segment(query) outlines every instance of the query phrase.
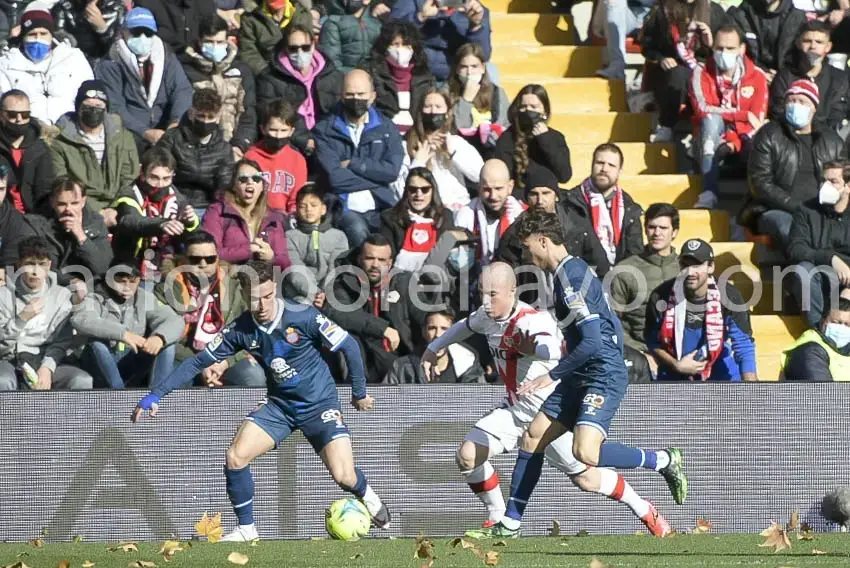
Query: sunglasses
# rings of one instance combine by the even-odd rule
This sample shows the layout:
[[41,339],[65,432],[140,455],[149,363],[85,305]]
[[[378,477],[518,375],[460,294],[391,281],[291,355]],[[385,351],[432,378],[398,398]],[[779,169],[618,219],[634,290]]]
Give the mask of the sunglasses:
[[264,178],[263,174],[259,173],[248,176],[249,175],[241,175],[237,177],[238,182],[245,184],[251,181],[255,183],[259,183],[263,182]]
[[25,120],[29,120],[31,115],[30,111],[3,110],[6,117],[11,120],[20,118]]
[[432,186],[428,185],[424,186],[411,186],[406,186],[406,191],[412,194],[419,193],[426,195],[431,192]]
[[291,45],[287,46],[288,53],[294,54],[300,51],[305,52],[310,52],[313,48],[313,44],[305,44],[301,45]]
[[142,36],[149,37],[153,37],[156,33],[146,28],[134,28],[136,29],[129,30],[131,37],[138,37]]
[[204,262],[208,265],[216,263],[218,259],[217,255],[204,256],[200,256],[190,255],[188,258],[188,262],[192,265],[198,265]]

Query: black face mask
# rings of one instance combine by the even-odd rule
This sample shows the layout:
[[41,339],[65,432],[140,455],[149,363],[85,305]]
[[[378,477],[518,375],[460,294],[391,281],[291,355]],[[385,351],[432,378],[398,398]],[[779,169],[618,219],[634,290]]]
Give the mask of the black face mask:
[[544,114],[534,111],[524,111],[519,113],[518,114],[518,121],[519,125],[523,130],[530,131],[537,123],[544,122]]
[[266,148],[272,152],[276,153],[289,144],[289,137],[277,137],[265,136],[264,141]]
[[422,120],[423,126],[427,132],[433,132],[441,129],[445,125],[447,118],[447,113],[422,113]]
[[356,120],[359,119],[368,111],[370,104],[368,100],[351,98],[344,98],[342,101],[342,106],[345,112],[348,117]]
[[191,120],[189,123],[190,128],[193,133],[200,138],[204,138],[212,134],[217,130],[219,125],[215,122],[207,122],[196,120]]
[[5,122],[2,126],[3,130],[10,135],[11,138],[16,139],[26,134],[31,124],[27,123],[22,124],[18,123]]
[[160,202],[168,193],[171,186],[159,187],[155,187],[151,185],[142,178],[140,178],[137,183],[138,186],[144,195],[154,202]]
[[348,14],[353,14],[363,7],[363,0],[342,0],[342,6],[344,11]]
[[80,123],[89,128],[94,128],[103,124],[106,112],[103,108],[88,106],[82,106],[79,111],[79,117]]

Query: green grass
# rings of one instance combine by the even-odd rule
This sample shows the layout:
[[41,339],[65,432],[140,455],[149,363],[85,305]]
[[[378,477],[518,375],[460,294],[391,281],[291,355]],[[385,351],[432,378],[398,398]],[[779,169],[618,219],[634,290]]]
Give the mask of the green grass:
[[[850,567],[850,534],[818,534],[813,541],[797,541],[792,534],[792,550],[775,553],[757,546],[765,539],[754,535],[679,535],[664,539],[641,536],[557,537],[508,540],[503,547],[484,542],[482,551],[500,551],[498,566],[502,568],[568,567],[587,568],[594,556],[611,568],[758,567]],[[176,553],[168,564],[159,553],[160,543],[139,543],[139,552],[108,552],[109,544],[95,543],[60,544],[47,542],[41,549],[27,543],[0,544],[0,566],[12,565],[20,561],[33,568],[56,568],[60,561],[68,560],[73,568],[78,568],[87,560],[95,563],[95,568],[125,568],[140,560],[153,562],[159,567],[234,567],[226,559],[231,552],[238,551],[249,556],[248,567],[300,568],[333,568],[352,567],[375,568],[419,568],[425,561],[413,558],[416,544],[410,539],[373,539],[350,543],[325,540],[303,541],[262,541],[253,546],[194,542],[192,547]],[[434,568],[460,568],[484,566],[484,562],[460,547],[451,548],[449,538],[434,538]],[[825,551],[827,555],[818,556],[811,554],[813,549]]]

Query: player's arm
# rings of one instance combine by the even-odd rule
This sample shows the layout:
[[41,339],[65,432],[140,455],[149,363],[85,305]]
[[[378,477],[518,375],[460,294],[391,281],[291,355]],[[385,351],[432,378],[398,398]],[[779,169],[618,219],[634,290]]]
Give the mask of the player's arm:
[[521,338],[516,348],[522,353],[533,356],[538,359],[549,361],[560,361],[562,354],[562,340],[557,329],[557,324],[549,314],[541,312],[536,314],[527,315],[518,322],[518,328]]
[[315,314],[310,327],[310,333],[332,352],[341,351],[346,361],[348,372],[352,385],[352,405],[359,411],[371,409],[375,401],[367,394],[365,368],[359,344],[350,334],[313,307]]

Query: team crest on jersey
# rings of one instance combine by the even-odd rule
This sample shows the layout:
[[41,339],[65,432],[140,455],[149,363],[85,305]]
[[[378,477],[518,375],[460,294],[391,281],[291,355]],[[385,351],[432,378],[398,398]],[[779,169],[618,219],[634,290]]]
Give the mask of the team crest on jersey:
[[420,229],[413,229],[411,237],[413,242],[418,245],[422,245],[428,242],[429,234],[427,231]]
[[297,343],[300,339],[300,336],[296,330],[292,327],[288,327],[285,331],[285,339],[288,343],[293,344]]
[[741,94],[742,98],[750,98],[753,96],[754,92],[754,87],[750,86],[745,86],[741,88]]

